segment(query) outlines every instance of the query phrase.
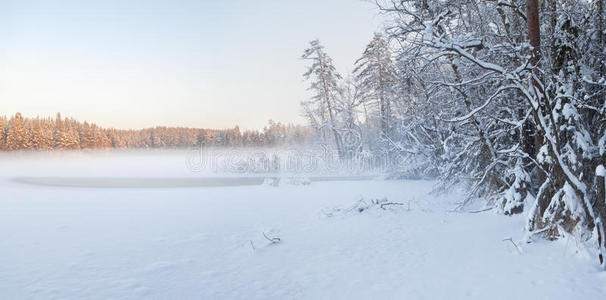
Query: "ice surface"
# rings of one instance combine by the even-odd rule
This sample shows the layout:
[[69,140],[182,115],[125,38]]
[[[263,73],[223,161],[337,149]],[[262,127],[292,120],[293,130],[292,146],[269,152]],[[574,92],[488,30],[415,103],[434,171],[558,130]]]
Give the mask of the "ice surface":
[[[29,156],[2,158],[0,213],[0,299],[402,299],[600,299],[606,294],[606,274],[598,269],[594,257],[586,254],[573,236],[558,242],[521,243],[524,216],[505,217],[488,213],[456,213],[449,211],[460,198],[458,192],[438,197],[428,195],[433,183],[426,181],[388,181],[374,180],[310,182],[306,184],[288,184],[227,187],[145,188],[78,188],[28,184],[12,181],[13,177],[113,177],[198,178],[185,167],[183,153],[138,155],[109,153],[98,157],[89,155],[59,156],[42,159]],[[345,211],[362,200],[385,199],[406,204],[400,208],[374,209],[327,215],[326,211]],[[274,244],[267,239],[280,238]]]

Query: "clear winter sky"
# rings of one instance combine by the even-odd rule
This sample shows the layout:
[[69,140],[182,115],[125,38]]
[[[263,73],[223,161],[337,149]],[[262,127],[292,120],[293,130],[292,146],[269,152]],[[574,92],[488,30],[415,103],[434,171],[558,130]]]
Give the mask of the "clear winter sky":
[[106,127],[140,128],[158,125],[223,128],[238,124],[243,128],[262,128],[269,119],[285,122],[305,123],[298,103],[309,95],[302,77],[306,63],[299,58],[309,40],[319,38],[342,73],[347,73],[382,22],[375,5],[363,0],[218,0],[211,1],[90,0],[38,0],[0,0],[0,115],[11,115],[18,111],[27,116],[53,116],[58,112],[77,119],[91,121]]

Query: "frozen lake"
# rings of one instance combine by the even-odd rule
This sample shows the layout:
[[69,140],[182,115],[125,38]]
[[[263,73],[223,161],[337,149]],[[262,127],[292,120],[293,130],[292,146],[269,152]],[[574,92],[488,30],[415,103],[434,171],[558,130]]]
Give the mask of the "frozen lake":
[[[182,154],[143,155],[106,153],[101,156],[89,155],[3,158],[0,183],[0,298],[8,299],[409,299],[598,299],[606,295],[606,277],[595,264],[593,253],[589,253],[572,237],[553,243],[539,241],[531,244],[522,243],[524,216],[507,217],[484,213],[452,213],[451,209],[461,196],[456,192],[440,196],[429,195],[433,181],[335,180],[320,176],[306,184],[282,179],[277,186],[262,184],[264,176],[257,174],[242,178],[241,174],[204,174],[187,171]],[[240,186],[218,186],[214,180],[223,184],[236,182]],[[196,185],[178,189],[184,183]]]
[[88,188],[176,188],[199,187],[220,187],[256,185],[261,185],[268,182],[271,183],[279,184],[279,180],[286,182],[297,180],[304,180],[303,184],[308,184],[312,182],[331,181],[355,181],[372,180],[376,177],[370,176],[335,176],[313,177],[304,177],[300,179],[296,177],[285,177],[283,178],[272,175],[272,177],[203,177],[197,178],[185,177],[181,178],[161,177],[138,178],[128,177],[120,177],[116,178],[106,177],[20,177],[12,178],[12,181],[19,183],[37,185]]

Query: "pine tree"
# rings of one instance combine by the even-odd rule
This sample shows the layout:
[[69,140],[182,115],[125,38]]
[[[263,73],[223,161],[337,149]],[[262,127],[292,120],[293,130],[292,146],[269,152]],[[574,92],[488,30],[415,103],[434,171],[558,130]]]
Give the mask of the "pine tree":
[[43,134],[41,120],[38,118],[34,119],[29,121],[31,122],[28,122],[28,129],[31,139],[31,148],[34,150],[41,150],[42,146],[42,136]]
[[30,149],[31,145],[31,141],[30,134],[26,122],[20,113],[16,113],[16,115],[9,120],[8,125],[6,140],[6,149],[9,151],[22,150],[26,150]]
[[362,56],[355,63],[354,73],[364,94],[365,98],[378,104],[379,108],[379,115],[382,138],[386,140],[386,144],[390,146],[392,122],[392,112],[391,103],[394,96],[394,89],[397,82],[397,76],[388,42],[384,39],[382,35],[377,33],[372,40],[367,46]]
[[61,115],[58,113],[55,121],[55,125],[54,140],[56,149],[68,150],[79,149],[80,147],[79,136],[76,129],[72,126],[74,122],[69,119],[61,119]]
[[80,140],[80,144],[82,149],[92,149],[96,148],[96,142],[93,130],[86,120],[83,124],[78,127],[78,129]]
[[8,124],[8,119],[7,121],[6,117],[2,116],[1,118],[0,116],[0,151],[2,151],[6,150],[6,136]]
[[302,76],[311,82],[309,89],[315,92],[311,99],[302,103],[308,117],[317,130],[321,131],[325,128],[332,132],[339,157],[343,158],[344,154],[340,133],[338,131],[336,102],[339,91],[338,81],[343,77],[336,71],[331,59],[326,53],[323,47],[317,39],[310,42],[310,47],[304,50],[303,59],[312,61],[307,72]]

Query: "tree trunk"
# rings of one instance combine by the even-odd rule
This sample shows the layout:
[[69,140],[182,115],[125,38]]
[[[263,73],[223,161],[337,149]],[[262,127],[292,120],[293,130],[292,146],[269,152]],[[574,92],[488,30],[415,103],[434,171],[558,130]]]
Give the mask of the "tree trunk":
[[[540,49],[541,41],[538,0],[526,0],[526,10],[527,20],[528,36],[529,44],[533,47],[530,61],[530,65],[533,69],[534,78],[532,79],[532,83],[536,95],[539,99],[539,104],[544,107],[545,97],[542,96],[543,92],[540,88],[540,74],[538,70],[540,66],[541,53]],[[532,129],[531,129],[534,133],[534,143],[533,147],[528,146],[527,149],[532,149],[532,155],[536,157],[543,143],[543,134],[537,129],[537,124],[533,124]],[[537,169],[538,182],[538,186],[541,186],[545,180],[545,175],[541,171]],[[545,207],[540,207],[539,210],[544,211]]]
[[532,66],[538,66],[540,58],[540,41],[541,43],[540,28],[539,15],[538,0],[527,0],[526,3],[527,25],[528,29],[528,37],[530,45],[533,47],[533,54],[530,62]]
[[600,264],[604,267],[606,267],[606,263],[604,260],[604,255],[606,255],[606,229],[603,220],[606,219],[606,191],[605,184],[606,184],[604,176],[606,172],[603,165],[600,165],[597,170],[596,175],[597,186],[597,190],[596,209],[599,216],[598,218],[599,222],[596,222],[598,237],[599,258]]

